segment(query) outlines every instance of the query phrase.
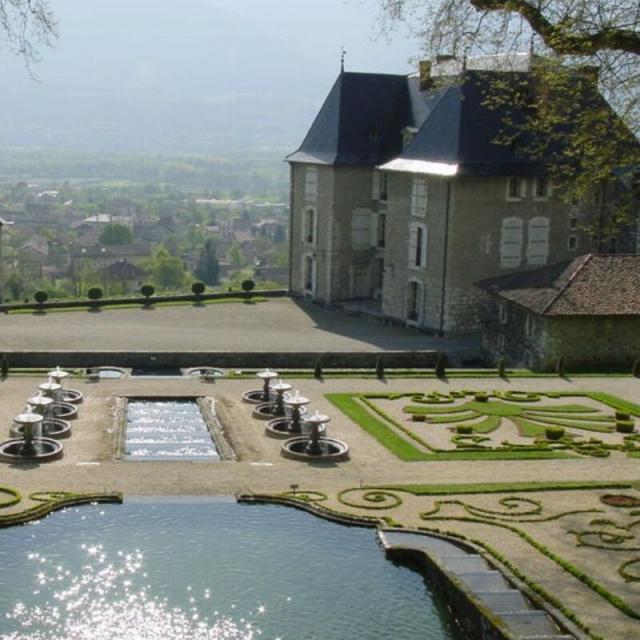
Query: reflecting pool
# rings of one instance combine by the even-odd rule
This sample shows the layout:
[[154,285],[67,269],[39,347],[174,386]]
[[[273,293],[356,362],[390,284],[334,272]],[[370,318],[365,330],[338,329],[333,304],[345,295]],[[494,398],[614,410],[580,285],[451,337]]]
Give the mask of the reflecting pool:
[[0,530],[0,637],[4,640],[166,640],[217,640],[288,639],[357,640],[387,638],[406,640],[462,640],[441,601],[433,596],[420,575],[386,560],[372,530],[336,525],[286,507],[239,505],[230,500],[197,499],[129,500],[123,505],[100,505],[67,509],[34,524]]

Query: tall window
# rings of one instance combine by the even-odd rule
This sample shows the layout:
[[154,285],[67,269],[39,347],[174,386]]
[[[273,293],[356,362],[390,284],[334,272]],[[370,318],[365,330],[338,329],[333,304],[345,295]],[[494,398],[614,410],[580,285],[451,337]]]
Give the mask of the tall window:
[[305,200],[312,202],[316,202],[318,189],[318,169],[314,166],[306,166],[305,171]]
[[316,260],[310,255],[305,255],[303,262],[303,288],[309,292],[314,293],[316,288]]
[[407,320],[415,322],[421,322],[423,319],[423,313],[425,293],[424,285],[418,281],[412,280],[408,283],[407,300]]
[[412,199],[411,212],[413,216],[423,217],[426,215],[428,198],[427,187],[427,183],[425,178],[421,176],[415,176],[413,180],[412,193]]
[[534,187],[533,191],[534,199],[541,200],[545,200],[549,198],[551,194],[551,183],[548,177],[538,177],[534,179]]
[[520,201],[525,195],[526,183],[522,178],[518,177],[508,177],[506,199],[508,201]]
[[530,265],[543,265],[547,263],[549,252],[549,226],[550,228],[549,218],[539,216],[531,219],[528,224],[527,262]]
[[377,241],[376,245],[381,248],[385,247],[386,221],[386,215],[382,213],[377,215]]
[[388,183],[388,173],[381,171],[374,171],[373,173],[372,200],[387,201]]
[[426,224],[413,223],[410,227],[409,262],[409,266],[415,268],[425,268],[427,264],[428,232]]
[[303,242],[310,244],[315,244],[316,240],[316,210],[312,207],[308,207],[304,210],[303,229]]
[[500,260],[501,268],[515,268],[521,265],[522,257],[523,229],[523,220],[517,217],[508,217],[503,220],[501,230],[500,255]]

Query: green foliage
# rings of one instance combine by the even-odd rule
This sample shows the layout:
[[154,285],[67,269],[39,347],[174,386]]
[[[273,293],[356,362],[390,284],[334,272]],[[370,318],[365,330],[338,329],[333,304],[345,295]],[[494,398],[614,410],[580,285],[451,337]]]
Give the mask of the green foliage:
[[497,365],[498,373],[499,377],[504,378],[506,374],[506,361],[504,357],[500,357],[498,361],[498,367]]
[[463,435],[468,435],[473,433],[473,429],[472,425],[457,425],[456,430],[457,433]]
[[39,290],[34,293],[34,299],[38,304],[42,304],[46,302],[47,301],[49,296],[47,292],[43,290]]
[[376,359],[375,368],[375,374],[378,379],[383,379],[385,376],[384,366],[383,363],[382,358],[379,354]]
[[95,286],[89,289],[87,293],[87,297],[92,301],[96,301],[100,300],[103,296],[103,291],[101,287]]
[[251,279],[246,279],[241,282],[241,287],[244,292],[248,293],[252,291],[255,287],[255,282]]
[[640,359],[635,359],[632,368],[632,376],[635,377],[640,377]]
[[616,431],[620,433],[624,433],[628,434],[634,432],[634,420],[616,420]]
[[557,361],[556,364],[556,371],[557,375],[561,377],[565,377],[566,374],[565,369],[565,361],[563,356],[560,356]]
[[140,290],[141,294],[147,298],[149,298],[155,294],[155,288],[152,284],[146,283],[141,286]]
[[198,296],[202,295],[205,291],[206,288],[204,283],[200,281],[195,281],[197,282],[193,282],[191,286],[191,290],[194,295]]
[[444,378],[446,375],[446,354],[440,353],[438,356],[435,366],[435,373],[438,378]]
[[552,440],[554,441],[559,440],[564,437],[565,433],[565,429],[561,427],[546,427],[545,430],[545,435],[548,440]]
[[163,247],[158,247],[153,256],[140,262],[140,266],[150,273],[153,283],[158,287],[164,290],[179,290],[183,288],[186,277],[186,272],[183,263],[181,259],[170,255],[168,251]]
[[194,273],[201,281],[210,286],[217,286],[219,283],[219,262],[217,256],[215,240],[211,239],[207,239],[199,253],[198,261],[195,268]]
[[98,239],[101,244],[108,245],[115,245],[128,244],[133,242],[133,235],[131,229],[126,225],[115,223],[109,223],[101,232]]
[[631,417],[629,413],[624,411],[619,410],[615,410],[615,417],[616,421],[628,421]]
[[316,361],[314,369],[314,378],[319,379],[323,377],[321,362],[320,358],[319,357]]
[[474,398],[476,402],[487,403],[489,399],[489,394],[485,392],[478,392],[474,394]]
[[6,354],[2,354],[2,356],[0,359],[0,373],[2,377],[3,378],[7,378],[9,374],[9,362]]

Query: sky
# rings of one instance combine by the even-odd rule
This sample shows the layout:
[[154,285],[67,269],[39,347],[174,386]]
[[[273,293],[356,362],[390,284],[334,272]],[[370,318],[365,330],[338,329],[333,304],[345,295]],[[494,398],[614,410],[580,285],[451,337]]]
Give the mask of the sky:
[[0,50],[4,78],[0,91],[0,145],[18,146],[91,147],[123,151],[208,151],[208,147],[244,143],[273,144],[284,137],[286,146],[303,134],[339,73],[341,47],[346,49],[345,68],[349,71],[409,73],[414,70],[407,60],[418,53],[420,44],[401,32],[390,40],[380,35],[379,0],[155,0],[51,0],[51,5],[58,18],[60,36],[53,49],[42,49],[42,60],[33,68],[38,81],[34,82],[20,60]]

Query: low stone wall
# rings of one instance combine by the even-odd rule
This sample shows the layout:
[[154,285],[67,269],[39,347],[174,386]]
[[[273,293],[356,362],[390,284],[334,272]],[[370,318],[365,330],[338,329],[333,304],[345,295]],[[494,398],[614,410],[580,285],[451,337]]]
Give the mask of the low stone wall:
[[101,366],[114,366],[128,368],[151,368],[212,366],[227,369],[260,368],[267,367],[275,369],[292,368],[314,368],[319,359],[323,368],[359,368],[374,369],[379,357],[384,367],[395,368],[434,368],[439,352],[431,351],[331,352],[155,352],[130,352],[102,351],[82,352],[62,351],[5,351],[11,368],[49,368],[53,366],[59,366],[67,368],[83,368]]
[[268,290],[254,290],[250,292],[239,291],[212,293],[206,293],[199,295],[191,294],[183,294],[145,297],[141,296],[133,296],[113,298],[104,298],[94,301],[88,299],[76,300],[54,300],[43,303],[0,304],[0,312],[6,312],[14,310],[24,310],[45,311],[49,309],[63,309],[93,307],[104,307],[129,304],[144,306],[152,305],[157,303],[178,302],[203,302],[208,300],[227,299],[233,298],[248,299],[252,297],[285,297],[289,292],[285,289],[270,289]]

